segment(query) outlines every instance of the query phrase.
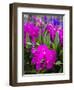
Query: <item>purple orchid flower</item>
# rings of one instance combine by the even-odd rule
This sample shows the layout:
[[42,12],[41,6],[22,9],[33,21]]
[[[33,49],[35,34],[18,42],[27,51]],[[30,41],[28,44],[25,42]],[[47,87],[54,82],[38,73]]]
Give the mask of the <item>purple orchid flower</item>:
[[62,47],[63,45],[63,29],[58,29],[57,31],[59,36],[60,44]]
[[48,20],[47,16],[44,16],[44,21],[46,24]]
[[35,26],[32,22],[28,22],[24,24],[24,36],[26,39],[26,34],[28,34],[31,39],[32,43],[35,43],[35,39],[38,37],[39,33],[39,27]]
[[53,25],[60,25],[60,21],[56,18],[54,18],[53,21]]
[[52,24],[48,24],[46,28],[48,30],[50,37],[51,41],[53,42],[55,38],[56,34],[56,30],[57,32],[56,28],[56,26],[55,28]]
[[32,61],[32,65],[33,63],[36,67],[36,69],[37,71],[45,69],[49,69],[53,68],[54,64],[56,61],[56,55],[57,55],[55,50],[52,50],[48,49],[48,47],[44,44],[40,45],[39,45],[36,50],[33,54],[33,57],[31,63]]

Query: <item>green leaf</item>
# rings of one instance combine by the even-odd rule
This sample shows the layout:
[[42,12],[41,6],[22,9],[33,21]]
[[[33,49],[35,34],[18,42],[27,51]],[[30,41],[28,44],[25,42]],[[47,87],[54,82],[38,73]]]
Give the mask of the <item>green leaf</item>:
[[53,48],[56,49],[57,49],[59,42],[59,37],[57,32],[54,40],[54,43],[52,43]]
[[57,65],[61,65],[63,63],[60,61],[58,61],[54,64]]
[[41,73],[45,73],[46,71],[46,69],[45,69],[41,71]]
[[26,48],[30,48],[31,45],[28,44],[30,44],[30,40],[29,35],[30,34],[26,33]]
[[48,35],[47,34],[47,29],[44,33],[44,36]]
[[50,36],[48,35],[46,36],[47,40],[47,45],[50,45]]
[[60,54],[59,55],[63,54],[63,50],[60,50]]
[[57,45],[59,42],[59,37],[57,32],[54,40],[54,43]]
[[37,40],[37,43],[41,44],[40,43],[42,42],[42,38],[41,34],[40,34]]
[[50,49],[50,42],[51,44],[50,40],[50,36],[49,33],[48,35],[46,31],[44,34],[43,41],[44,45],[45,43]]
[[63,68],[61,67],[59,71],[60,73],[63,72]]
[[56,49],[56,46],[53,42],[52,45],[53,49]]
[[39,43],[41,43],[41,34],[39,37]]
[[32,45],[32,43],[30,42],[26,42],[26,48],[30,48]]
[[32,45],[32,43],[30,42],[26,42],[27,45]]
[[36,44],[36,45],[40,45],[37,41]]
[[34,69],[32,69],[31,73],[36,73],[36,70]]

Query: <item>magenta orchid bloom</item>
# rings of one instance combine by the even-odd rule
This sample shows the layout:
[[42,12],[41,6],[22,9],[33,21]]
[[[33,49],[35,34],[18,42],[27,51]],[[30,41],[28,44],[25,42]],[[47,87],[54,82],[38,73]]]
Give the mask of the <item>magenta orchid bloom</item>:
[[52,50],[48,49],[48,48],[44,43],[43,45],[39,45],[33,55],[32,61],[32,65],[33,63],[36,67],[36,69],[37,71],[42,70],[45,68],[45,69],[49,69],[53,68],[55,61],[56,63],[56,56],[57,58],[56,54],[57,55],[55,50]]
[[46,28],[48,30],[50,37],[51,41],[53,42],[55,38],[56,34],[56,30],[57,31],[55,27],[51,24],[48,24]]
[[35,39],[38,37],[39,33],[39,28],[36,26],[31,22],[28,22],[24,24],[24,34],[25,38],[27,33],[31,39],[32,43],[35,43]]
[[63,30],[62,29],[58,29],[57,31],[59,36],[60,45],[63,46]]

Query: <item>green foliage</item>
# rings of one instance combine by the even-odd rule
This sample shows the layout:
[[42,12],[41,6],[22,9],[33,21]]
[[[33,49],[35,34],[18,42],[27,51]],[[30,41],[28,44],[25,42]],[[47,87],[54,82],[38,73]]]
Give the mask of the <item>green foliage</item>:
[[26,48],[30,48],[32,45],[30,41],[30,39],[28,33],[26,33]]
[[50,42],[51,44],[50,37],[50,36],[47,32],[47,30],[44,34],[43,41],[43,43],[47,45],[48,47],[49,49],[50,47]]
[[47,45],[49,49],[50,47],[50,42],[51,44],[50,37],[50,36],[47,32],[46,30],[44,33],[44,37],[43,35],[39,35],[39,36],[36,42],[36,45],[40,45],[42,43]]
[[57,65],[61,65],[63,63],[60,61],[58,61],[54,64]]
[[57,46],[59,43],[59,37],[57,32],[54,40],[54,42]]
[[57,50],[58,45],[59,47],[59,37],[57,32],[53,43],[52,44],[53,49],[56,49]]

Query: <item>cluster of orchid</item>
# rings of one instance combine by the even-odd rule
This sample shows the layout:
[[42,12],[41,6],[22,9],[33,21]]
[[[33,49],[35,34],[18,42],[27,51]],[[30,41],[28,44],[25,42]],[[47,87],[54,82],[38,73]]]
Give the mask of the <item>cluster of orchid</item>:
[[[56,65],[63,63],[61,61],[61,59],[60,61],[57,59],[60,59],[59,57],[64,54],[63,53],[62,50],[63,52],[63,22],[61,18],[63,17],[61,16],[39,16],[39,17],[36,15],[31,15],[33,16],[29,16],[25,22],[24,25],[24,48],[29,49],[31,53],[30,53],[32,57],[31,58],[31,65],[33,65],[36,71],[37,72],[41,72],[49,70],[52,70],[55,66]],[[64,58],[60,58],[62,59]]]

